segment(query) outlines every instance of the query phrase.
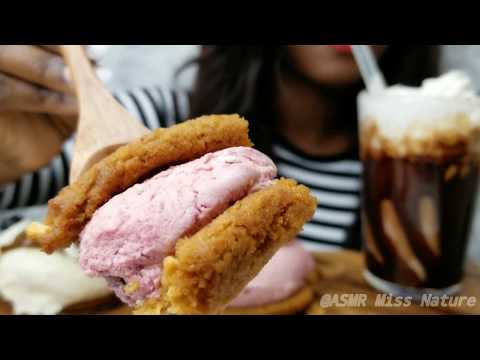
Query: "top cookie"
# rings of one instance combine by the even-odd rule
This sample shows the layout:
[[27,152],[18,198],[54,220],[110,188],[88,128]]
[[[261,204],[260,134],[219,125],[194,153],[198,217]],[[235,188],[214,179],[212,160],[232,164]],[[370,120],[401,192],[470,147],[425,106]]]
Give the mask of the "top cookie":
[[202,117],[182,123],[166,129],[160,129],[120,148],[93,166],[89,170],[82,174],[76,182],[64,188],[56,197],[49,201],[47,216],[43,224],[32,224],[27,230],[27,236],[41,245],[44,251],[50,253],[60,248],[66,247],[78,239],[79,234],[97,209],[115,195],[123,191],[153,174],[171,166],[190,161],[208,153],[230,147],[243,146],[252,146],[248,134],[248,122],[237,115],[213,115]]

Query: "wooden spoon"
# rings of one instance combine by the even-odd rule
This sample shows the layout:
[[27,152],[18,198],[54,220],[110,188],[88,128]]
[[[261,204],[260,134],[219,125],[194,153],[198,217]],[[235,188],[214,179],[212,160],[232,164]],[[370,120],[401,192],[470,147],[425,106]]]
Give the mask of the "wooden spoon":
[[131,116],[113,97],[96,75],[81,45],[63,45],[61,50],[71,73],[75,87],[79,106],[79,118],[74,152],[71,166],[69,182],[74,183],[81,174],[94,164],[121,146],[141,137],[150,131],[139,121]]

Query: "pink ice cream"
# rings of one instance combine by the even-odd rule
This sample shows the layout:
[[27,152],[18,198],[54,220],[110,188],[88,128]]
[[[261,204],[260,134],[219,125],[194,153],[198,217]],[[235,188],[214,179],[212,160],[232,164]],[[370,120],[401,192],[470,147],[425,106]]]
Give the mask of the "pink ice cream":
[[[177,240],[184,236],[193,234],[223,212],[238,200],[253,192],[268,186],[276,176],[277,172],[275,165],[267,156],[251,148],[237,147],[208,154],[197,160],[168,169],[141,184],[137,184],[111,199],[95,212],[91,220],[80,235],[80,265],[88,275],[105,277],[119,298],[130,305],[135,305],[144,299],[158,296],[158,290],[162,272],[163,259],[173,253]],[[125,284],[136,284],[134,291],[125,292]]]
[[279,249],[266,265],[259,273],[228,306],[238,308],[260,306],[284,300],[293,295],[300,290],[306,285],[306,277],[314,269],[315,263],[312,255],[304,249],[298,241],[294,241]]

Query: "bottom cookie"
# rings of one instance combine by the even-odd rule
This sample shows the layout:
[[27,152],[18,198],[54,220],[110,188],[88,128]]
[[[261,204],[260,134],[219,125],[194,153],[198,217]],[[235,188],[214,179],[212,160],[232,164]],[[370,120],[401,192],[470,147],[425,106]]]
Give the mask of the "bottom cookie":
[[71,315],[94,314],[102,314],[103,312],[112,310],[122,306],[121,302],[114,294],[105,297],[79,303],[67,307],[60,313],[63,315]]
[[229,308],[224,311],[223,315],[291,315],[299,313],[305,310],[312,302],[314,295],[313,291],[308,285],[294,295],[284,300],[274,303],[256,307],[236,308]]
[[314,304],[310,306],[306,313],[306,315],[325,315],[326,313],[325,309],[318,304]]

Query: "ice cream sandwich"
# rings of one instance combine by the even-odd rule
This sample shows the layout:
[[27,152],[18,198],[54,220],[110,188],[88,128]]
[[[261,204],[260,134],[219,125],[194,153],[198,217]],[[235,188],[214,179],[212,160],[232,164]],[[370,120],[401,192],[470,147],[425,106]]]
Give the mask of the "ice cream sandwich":
[[222,313],[227,305],[237,297],[245,287],[260,271],[281,246],[287,244],[313,215],[317,203],[306,187],[287,179],[276,180],[276,166],[267,156],[252,148],[248,135],[248,122],[236,115],[226,116],[208,116],[185,122],[168,129],[161,129],[121,148],[95,165],[49,203],[49,212],[44,223],[29,226],[28,235],[50,252],[80,240],[80,264],[87,274],[106,278],[118,297],[135,309],[136,314],[205,314]]

